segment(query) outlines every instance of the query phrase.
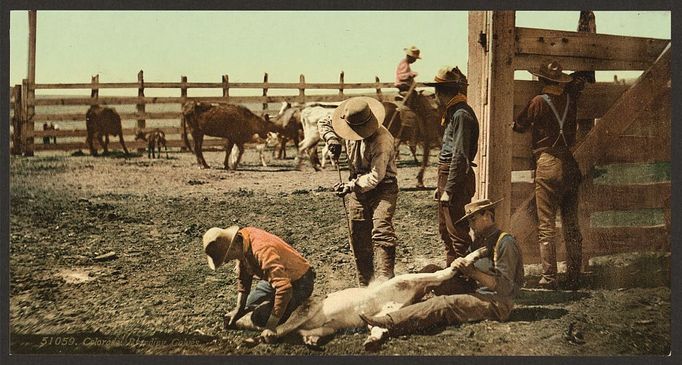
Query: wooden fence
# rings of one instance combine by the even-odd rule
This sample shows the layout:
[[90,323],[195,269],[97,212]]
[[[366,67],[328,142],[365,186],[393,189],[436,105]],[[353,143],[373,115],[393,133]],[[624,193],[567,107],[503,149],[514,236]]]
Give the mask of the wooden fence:
[[[344,73],[340,72],[339,81],[335,83],[306,83],[304,75],[300,75],[299,83],[270,83],[266,72],[263,82],[229,82],[229,75],[223,75],[220,82],[189,82],[186,76],[182,76],[179,82],[144,82],[143,71],[139,71],[137,82],[119,83],[99,83],[99,76],[93,76],[90,83],[59,83],[55,84],[39,83],[30,86],[27,81],[12,88],[12,107],[15,117],[13,128],[12,150],[14,154],[33,155],[33,151],[86,149],[85,112],[90,105],[136,105],[135,112],[119,112],[123,121],[136,120],[135,128],[124,128],[124,138],[131,148],[143,148],[145,143],[132,141],[132,136],[138,130],[146,130],[148,120],[177,120],[176,126],[159,128],[167,134],[169,147],[183,147],[180,137],[181,104],[191,100],[215,103],[248,104],[262,104],[262,112],[276,113],[276,110],[268,110],[268,103],[295,102],[301,103],[316,102],[340,102],[351,96],[370,96],[384,101],[396,95],[393,83],[381,82],[377,76],[373,82],[363,83],[348,83],[344,81]],[[49,97],[21,97],[37,90],[75,90],[90,90],[90,97],[79,96]],[[61,121],[83,121],[76,128],[44,131],[38,127],[44,122],[58,122]],[[82,111],[65,113],[35,113],[35,107],[48,107],[51,106],[83,106]],[[47,137],[83,137],[82,142],[62,142],[55,144],[36,144],[34,138]],[[137,90],[137,96],[99,96],[100,89]],[[178,96],[145,96],[145,91],[152,89],[178,89]],[[190,89],[211,89],[220,91],[223,96],[187,96]],[[240,96],[230,95],[230,89],[255,89],[262,90],[262,96]],[[147,110],[147,105],[172,105],[177,104],[176,111],[151,112]],[[274,89],[295,90],[291,95],[268,95],[269,91]],[[225,145],[221,139],[208,138],[203,145],[208,147],[212,146]],[[305,94],[311,90],[336,90],[334,94]],[[112,148],[120,148],[119,143],[111,140]]]
[[[478,197],[505,198],[498,210],[500,224],[520,239],[525,262],[538,262],[537,226],[528,210],[533,194],[531,134],[512,133],[510,125],[514,117],[532,97],[541,93],[541,82],[515,80],[514,71],[532,69],[557,59],[565,70],[640,70],[646,73],[633,85],[624,85],[612,82],[588,84],[578,102],[579,138],[575,154],[586,178],[581,187],[580,214],[585,256],[632,250],[660,249],[669,243],[663,224],[626,225],[616,221],[603,226],[598,220],[605,215],[633,214],[648,209],[647,214],[668,210],[663,202],[670,194],[670,179],[647,183],[608,182],[596,175],[622,164],[668,163],[670,159],[670,98],[665,96],[670,88],[669,48],[671,40],[516,27],[514,11],[473,12],[469,15],[469,99],[481,122],[477,178]],[[563,244],[558,243],[559,256],[564,257]],[[656,94],[658,105],[650,98]]]

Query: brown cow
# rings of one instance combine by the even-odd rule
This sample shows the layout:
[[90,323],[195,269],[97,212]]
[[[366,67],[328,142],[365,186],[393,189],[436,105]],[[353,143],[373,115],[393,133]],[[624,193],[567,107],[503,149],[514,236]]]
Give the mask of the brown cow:
[[[393,117],[399,106],[392,102],[383,102],[386,112],[383,124],[391,133],[394,136],[397,149],[402,141],[407,141],[411,151],[416,160],[416,145],[419,141],[423,146],[423,156],[421,166],[417,176],[417,188],[424,188],[423,178],[425,170],[429,163],[429,158],[431,147],[440,145],[444,131],[441,125],[440,114],[437,108],[429,97],[425,95],[420,94],[413,104],[417,110],[404,110]],[[416,113],[421,117],[419,118],[414,114]]]
[[[183,105],[183,132],[187,133],[186,129],[190,128],[194,144],[194,151],[197,157],[198,164],[203,168],[210,168],[203,157],[202,148],[204,135],[225,138],[227,141],[225,149],[226,153],[224,161],[224,167],[229,170],[231,168],[236,170],[244,151],[244,144],[252,140],[253,136],[257,134],[261,138],[266,139],[269,132],[280,132],[279,128],[272,123],[266,121],[243,106],[229,104],[223,105],[213,105],[208,103],[189,101]],[[238,145],[239,153],[232,168],[229,163],[229,157],[234,145]]]
[[124,142],[122,130],[121,120],[119,115],[115,109],[107,107],[101,107],[97,105],[92,105],[86,113],[86,121],[87,135],[86,142],[88,145],[92,156],[97,156],[97,151],[94,147],[93,142],[93,137],[97,138],[104,151],[103,154],[107,156],[108,152],[109,134],[113,136],[119,135],[120,143],[126,155],[129,154]]
[[138,131],[135,138],[136,142],[138,140],[147,141],[147,146],[148,158],[157,158],[155,153],[155,149],[159,150],[158,151],[158,158],[160,158],[161,152],[161,146],[163,146],[166,152],[166,158],[168,158],[167,146],[167,142],[165,138],[165,133],[159,129],[154,130],[146,133],[142,131]]
[[301,112],[300,108],[294,107],[288,102],[283,102],[280,111],[276,117],[270,118],[268,114],[263,115],[266,121],[270,121],[277,125],[281,130],[278,134],[280,145],[278,148],[273,151],[273,157],[280,159],[286,159],[286,145],[289,140],[293,140],[293,141],[297,147],[303,130],[301,119]]

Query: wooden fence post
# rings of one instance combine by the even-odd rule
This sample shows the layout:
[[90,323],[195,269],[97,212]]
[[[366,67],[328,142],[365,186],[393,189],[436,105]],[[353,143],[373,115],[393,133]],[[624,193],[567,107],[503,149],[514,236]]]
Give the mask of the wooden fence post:
[[91,92],[91,98],[96,99],[97,99],[99,95],[98,94],[99,89],[98,85],[99,81],[99,74],[98,74],[91,77],[91,85],[92,83]]
[[[181,84],[180,88],[181,96],[181,104],[180,108],[182,113],[184,104],[186,103],[187,99],[187,76],[181,76]],[[184,124],[184,119],[181,115],[181,139],[184,140],[188,137],[185,136],[185,129],[183,128]],[[187,149],[184,145],[180,147],[182,152],[188,151],[187,150]]]
[[226,103],[229,103],[229,76],[226,74],[222,76],[222,95],[225,100]]
[[303,104],[307,103],[306,102],[305,91],[305,76],[302,74],[301,73],[299,80],[299,102]]
[[344,71],[341,71],[339,78],[340,87],[339,90],[339,96],[343,98],[344,96]]
[[[145,98],[144,91],[144,87],[143,70],[140,70],[138,74],[138,99]],[[144,114],[146,110],[144,101],[138,101],[137,108],[137,112],[140,114]],[[146,119],[137,119],[136,127],[139,129],[144,129],[146,126]],[[137,151],[141,153],[145,153],[145,148],[138,148]]]
[[23,119],[22,114],[22,89],[21,85],[15,85],[12,90],[12,93],[14,101],[12,106],[14,115],[12,119],[13,133],[12,140],[13,144],[11,152],[12,155],[22,155],[22,123]]
[[375,76],[376,90],[377,98],[379,101],[383,101],[383,97],[380,82],[380,80],[378,76]]
[[[262,95],[264,97],[268,96],[267,95],[268,88],[267,87],[268,79],[268,75],[267,71],[264,75],[263,81],[264,85]],[[268,110],[268,105],[267,101],[262,104],[262,108],[264,112]]]
[[34,155],[34,126],[33,117],[35,113],[34,99],[35,93],[33,86],[29,82],[27,78],[22,81],[22,102],[22,122],[23,126],[22,131],[22,137],[24,138],[23,149],[24,156],[30,157]]

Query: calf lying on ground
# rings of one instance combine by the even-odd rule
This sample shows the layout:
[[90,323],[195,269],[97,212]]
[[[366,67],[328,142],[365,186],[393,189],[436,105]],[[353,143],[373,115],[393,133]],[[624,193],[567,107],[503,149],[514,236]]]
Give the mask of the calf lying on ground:
[[[277,336],[281,337],[296,330],[302,337],[305,344],[316,345],[321,337],[332,335],[338,329],[363,327],[365,325],[359,314],[370,315],[374,316],[387,314],[413,303],[421,298],[432,288],[453,277],[456,272],[454,268],[449,267],[433,273],[421,273],[400,275],[377,285],[361,288],[351,288],[328,294],[323,300],[315,299],[309,299],[298,307],[291,315],[287,321],[276,328]],[[387,330],[372,326],[370,335],[365,342],[365,348],[370,348],[381,340],[385,334]],[[236,327],[243,329],[258,329],[251,321],[249,314],[237,321]],[[487,249],[483,247],[469,254],[466,259],[474,261],[487,254]]]
[[155,153],[155,149],[158,149],[158,158],[160,158],[161,150],[161,146],[165,147],[166,154],[166,158],[168,158],[167,146],[166,145],[165,133],[159,129],[155,129],[155,130],[145,133],[142,131],[138,131],[136,135],[135,140],[142,140],[147,142],[147,146],[148,158],[157,158]]

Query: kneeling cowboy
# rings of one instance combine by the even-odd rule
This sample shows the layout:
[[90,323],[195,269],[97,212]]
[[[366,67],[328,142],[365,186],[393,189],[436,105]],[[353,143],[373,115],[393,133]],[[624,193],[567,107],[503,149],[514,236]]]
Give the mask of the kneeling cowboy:
[[385,115],[384,107],[378,100],[368,97],[357,97],[346,100],[339,105],[332,116],[320,121],[318,126],[322,137],[328,145],[333,159],[338,160],[341,151],[340,138],[346,139],[350,174],[348,183],[338,183],[334,188],[338,196],[343,197],[349,193],[348,207],[351,221],[351,244],[356,263],[360,286],[367,286],[374,276],[373,260],[375,253],[378,259],[378,278],[387,279],[394,277],[395,256],[397,240],[392,221],[395,211],[398,193],[397,170],[395,160],[394,139],[388,130],[381,125]]
[[[314,285],[315,273],[306,259],[298,252],[279,237],[258,228],[232,226],[226,229],[214,227],[208,230],[203,237],[203,245],[207,258],[209,267],[214,270],[229,260],[237,260],[236,270],[237,274],[237,307],[225,316],[225,327],[232,327],[239,318],[252,311],[251,319],[254,324],[265,328],[261,335],[267,343],[276,340],[276,325],[283,323],[300,304],[312,294]],[[252,289],[253,275],[261,279]]]

